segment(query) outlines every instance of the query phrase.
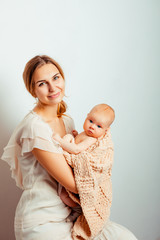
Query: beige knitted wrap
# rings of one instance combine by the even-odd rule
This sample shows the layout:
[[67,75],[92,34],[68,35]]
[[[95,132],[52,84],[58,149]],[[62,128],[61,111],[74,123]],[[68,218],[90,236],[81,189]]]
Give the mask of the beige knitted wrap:
[[[95,237],[102,229],[110,214],[110,210],[112,199],[112,194],[111,173],[113,161],[113,143],[112,143],[110,131],[108,131],[102,140],[97,140],[95,144],[91,145],[88,149],[78,154],[70,154],[66,152],[64,154],[68,164],[72,166],[74,170],[75,178],[76,183],[80,199],[80,204],[82,208],[83,214],[79,216],[74,224],[72,234],[73,239],[91,239]],[[76,200],[75,195],[71,193],[69,194],[73,200]]]

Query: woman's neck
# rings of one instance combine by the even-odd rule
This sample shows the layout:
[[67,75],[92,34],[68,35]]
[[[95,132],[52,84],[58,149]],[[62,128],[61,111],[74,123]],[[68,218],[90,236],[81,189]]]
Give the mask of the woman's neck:
[[47,122],[54,120],[59,117],[57,117],[57,111],[58,105],[59,104],[50,106],[48,105],[43,105],[40,103],[39,102],[33,110],[38,114]]

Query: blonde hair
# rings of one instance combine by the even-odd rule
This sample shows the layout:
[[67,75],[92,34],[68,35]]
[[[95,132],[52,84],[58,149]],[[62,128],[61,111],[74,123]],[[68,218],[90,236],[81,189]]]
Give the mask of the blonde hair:
[[[26,88],[30,94],[34,97],[37,97],[35,96],[34,87],[33,75],[35,71],[35,70],[41,67],[46,64],[53,64],[59,71],[59,72],[64,80],[65,80],[64,74],[62,69],[60,65],[53,59],[46,55],[38,55],[32,58],[32,59],[28,61],[25,67],[23,74],[23,78]],[[59,103],[57,111],[57,116],[60,117],[66,112],[67,106],[66,104],[63,100]]]

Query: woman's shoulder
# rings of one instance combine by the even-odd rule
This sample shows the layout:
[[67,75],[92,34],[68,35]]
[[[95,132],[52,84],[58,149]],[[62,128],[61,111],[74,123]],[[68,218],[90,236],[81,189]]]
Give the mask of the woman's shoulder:
[[[42,117],[32,110],[32,111],[29,112],[18,125],[15,130],[14,129],[13,136],[17,139],[28,138],[33,139],[36,137],[40,137],[44,139],[51,139],[53,133],[51,128],[50,127],[42,118]],[[63,116],[63,120],[65,125],[66,131],[68,133],[72,133],[72,132],[74,128],[74,122],[72,118],[67,114]]]
[[13,134],[17,138],[28,138],[32,139],[36,137],[37,136],[41,137],[46,138],[52,134],[52,132],[48,124],[43,121],[39,115],[32,111],[30,111],[19,124],[15,130]]
[[69,124],[73,124],[74,123],[73,119],[70,115],[70,114],[67,113],[62,115],[64,121],[68,123]]
[[68,114],[66,114],[61,117],[63,117],[64,125],[65,123],[66,132],[69,133],[73,133],[71,132],[75,129],[75,125],[73,120],[71,116],[67,113]]
[[35,126],[33,127],[38,126],[38,127],[40,126],[44,126],[42,127],[48,128],[48,127],[47,123],[45,123],[41,116],[37,114],[37,113],[32,110],[24,117],[24,118],[20,124],[27,127],[27,125],[30,129],[31,126]]

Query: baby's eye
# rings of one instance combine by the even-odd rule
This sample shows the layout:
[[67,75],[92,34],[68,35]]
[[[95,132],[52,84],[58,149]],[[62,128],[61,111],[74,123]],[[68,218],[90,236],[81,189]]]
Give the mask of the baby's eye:
[[101,128],[101,126],[99,125],[96,126],[99,128]]
[[90,120],[89,119],[90,123],[94,123],[92,122],[94,121]]

